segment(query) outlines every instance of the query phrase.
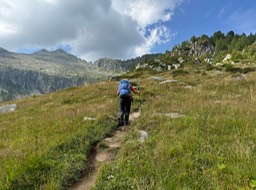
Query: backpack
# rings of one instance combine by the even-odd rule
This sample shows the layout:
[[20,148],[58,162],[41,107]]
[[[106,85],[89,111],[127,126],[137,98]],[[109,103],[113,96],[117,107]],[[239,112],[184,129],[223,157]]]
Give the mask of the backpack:
[[130,95],[131,91],[131,85],[128,80],[124,79],[122,80],[121,80],[119,85],[118,90],[120,96],[123,95]]

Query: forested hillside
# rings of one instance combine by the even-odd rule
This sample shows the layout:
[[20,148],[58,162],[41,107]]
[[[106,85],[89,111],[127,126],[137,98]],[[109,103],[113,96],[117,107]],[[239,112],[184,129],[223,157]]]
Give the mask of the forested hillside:
[[[231,59],[234,63],[238,62],[242,62],[246,63],[251,62],[256,62],[256,34],[252,34],[247,35],[244,33],[240,35],[235,33],[231,31],[225,34],[220,31],[218,31],[211,36],[203,35],[199,37],[194,36],[193,35],[189,41],[185,41],[178,45],[174,46],[171,52],[172,55],[180,55],[197,56],[201,56],[202,58],[209,57],[214,59],[214,63],[222,62],[226,55],[229,54],[231,55]],[[208,51],[202,51],[202,49],[207,49],[208,47]]]

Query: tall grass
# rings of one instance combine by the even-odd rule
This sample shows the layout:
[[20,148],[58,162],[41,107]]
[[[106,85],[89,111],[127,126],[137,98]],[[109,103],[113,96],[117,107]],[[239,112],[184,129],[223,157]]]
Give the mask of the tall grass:
[[[100,173],[95,189],[201,189],[252,189],[256,187],[256,159],[255,148],[256,131],[255,106],[256,100],[255,93],[256,89],[255,72],[250,72],[245,76],[238,73],[229,73],[222,70],[217,75],[214,69],[210,70],[201,66],[191,65],[183,68],[185,75],[179,73],[165,72],[161,73],[146,71],[135,71],[127,74],[123,77],[135,80],[136,85],[140,85],[142,93],[140,97],[136,96],[132,107],[134,112],[142,103],[140,119],[131,123],[131,128],[124,140],[117,157],[112,163],[105,165]],[[11,102],[17,104],[18,108],[15,112],[0,115],[0,189],[67,189],[72,182],[78,179],[81,172],[86,172],[87,157],[93,144],[101,140],[114,129],[117,116],[116,82],[105,82],[76,88],[72,88],[43,96]],[[148,78],[151,74],[167,79],[175,79],[179,82],[163,84]],[[147,130],[150,137],[143,143],[139,142],[140,135],[139,130]],[[165,116],[164,113],[179,113],[186,116],[174,119]],[[84,117],[97,118],[93,121],[84,121]],[[187,85],[193,88],[185,88]]]
[[[247,74],[246,78],[235,75],[222,71],[220,75],[216,75],[214,70],[200,70],[198,73],[198,68],[183,68],[188,71],[186,75],[179,75],[174,77],[180,82],[160,86],[159,81],[154,81],[144,78],[142,82],[146,96],[141,115],[137,122],[133,124],[132,129],[124,142],[117,159],[112,163],[104,167],[97,182],[95,189],[172,189],[252,189],[256,187],[256,166],[255,141],[256,137],[255,100],[256,81],[255,81],[256,73],[252,72]],[[138,130],[143,130],[149,131],[149,137],[144,143],[140,143]],[[153,113],[171,113],[173,112],[186,115],[185,117],[174,119],[169,118],[163,115]],[[168,79],[172,78],[171,73],[167,72],[159,75]],[[192,85],[191,89],[184,88],[187,84]],[[150,99],[150,93],[154,97]]]
[[[114,129],[116,120],[113,117],[116,105],[115,98],[116,83],[102,83],[75,88],[72,88],[43,96],[36,97],[12,102],[17,104],[18,109],[14,112],[4,114],[0,115],[0,189],[63,189],[68,187],[72,181],[76,180],[84,169],[87,162],[86,158],[90,151],[92,144],[100,140]],[[84,116],[96,118],[96,121],[83,121]]]

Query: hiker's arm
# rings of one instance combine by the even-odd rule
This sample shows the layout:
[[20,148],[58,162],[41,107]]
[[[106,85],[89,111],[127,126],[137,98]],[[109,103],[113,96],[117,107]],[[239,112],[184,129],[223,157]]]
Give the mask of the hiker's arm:
[[133,85],[131,88],[131,90],[136,94],[140,94],[140,93],[139,89],[138,91],[134,89]]

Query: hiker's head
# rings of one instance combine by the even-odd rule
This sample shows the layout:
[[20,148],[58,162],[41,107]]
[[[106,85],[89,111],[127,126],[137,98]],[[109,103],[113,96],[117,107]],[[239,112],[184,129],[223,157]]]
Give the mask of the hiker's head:
[[129,84],[129,80],[125,78],[126,79],[122,79],[121,82],[126,82],[127,83],[128,82]]

